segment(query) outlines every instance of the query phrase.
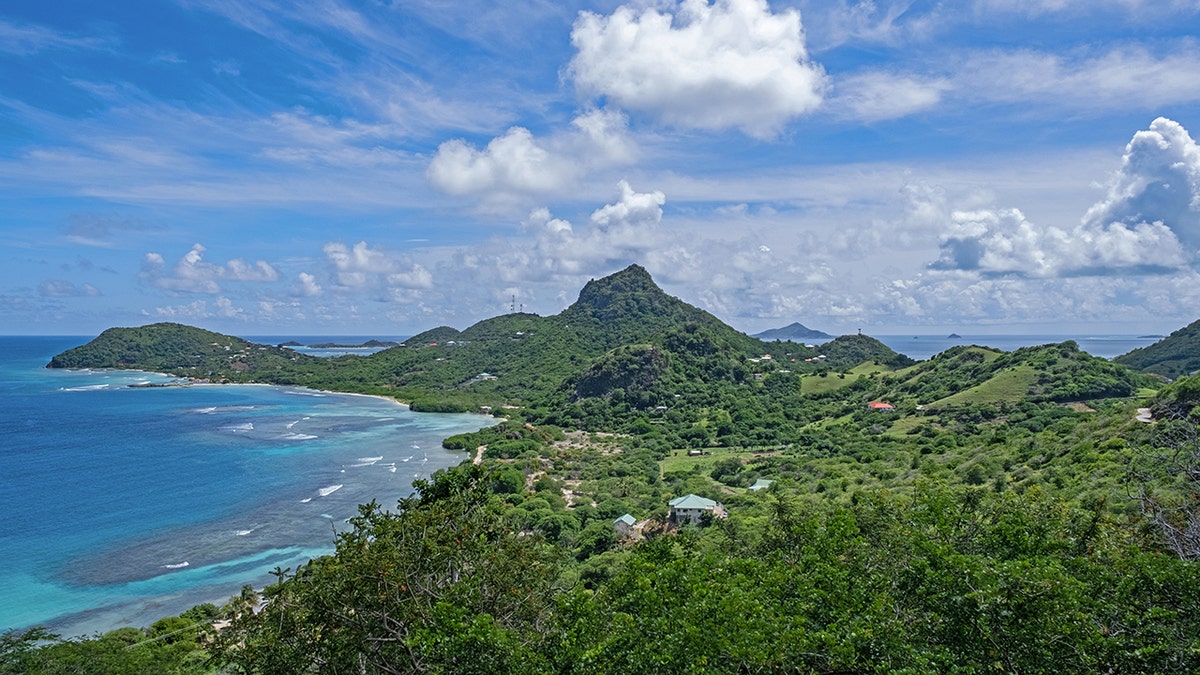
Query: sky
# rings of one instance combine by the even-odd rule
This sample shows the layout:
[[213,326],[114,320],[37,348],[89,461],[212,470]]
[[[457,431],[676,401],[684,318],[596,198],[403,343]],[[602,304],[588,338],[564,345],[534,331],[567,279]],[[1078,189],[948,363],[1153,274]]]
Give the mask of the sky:
[[549,315],[568,307],[588,280],[640,263],[666,291],[749,333],[799,322],[834,334],[1164,334],[1200,318],[1200,0],[701,0],[476,2],[472,0],[140,0],[136,2],[8,0],[0,6],[0,333],[93,335],[108,327],[174,321],[239,335],[409,335],[441,324],[461,328],[513,309]]

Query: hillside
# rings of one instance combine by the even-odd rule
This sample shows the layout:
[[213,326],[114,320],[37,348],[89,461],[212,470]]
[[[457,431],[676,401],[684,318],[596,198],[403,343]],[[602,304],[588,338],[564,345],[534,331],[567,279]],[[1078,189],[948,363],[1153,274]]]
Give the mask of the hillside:
[[[136,328],[111,329],[86,345],[55,356],[49,367],[131,368],[164,372],[182,376],[236,382],[260,382],[393,395],[423,410],[471,410],[481,406],[541,399],[561,389],[567,381],[582,375],[610,350],[627,345],[680,343],[681,331],[700,332],[721,349],[727,362],[739,364],[778,348],[742,334],[710,314],[663,292],[644,269],[635,265],[607,277],[590,281],[581,291],[578,300],[560,314],[546,317],[525,313],[507,314],[483,320],[461,331],[444,325],[415,335],[404,344],[369,355],[321,359],[177,324],[157,324]],[[861,345],[834,349],[824,367],[851,366],[866,355],[886,360],[903,358],[867,337]],[[817,354],[802,345],[789,345],[789,352],[802,359]],[[709,372],[692,368],[689,372],[703,383]]]
[[909,400],[917,404],[936,406],[1026,401],[1035,402],[1059,402],[1126,397],[1154,384],[1150,378],[1080,350],[1075,342],[1068,342],[1023,348],[1009,353],[978,346],[962,346],[954,347],[905,372],[903,381],[883,394],[895,400]]
[[809,328],[798,322],[794,322],[788,326],[762,331],[751,336],[766,341],[791,341],[824,340],[832,339],[834,336],[819,330]]
[[282,347],[255,344],[242,339],[176,323],[159,323],[136,328],[110,328],[85,345],[68,350],[52,358],[48,368],[97,368],[136,369],[185,375],[200,378],[295,369],[298,364],[320,362],[314,358]]
[[1175,378],[1194,373],[1200,370],[1200,319],[1173,332],[1165,338],[1148,346],[1136,349],[1126,354],[1115,358],[1114,362],[1139,370],[1160,375],[1169,378]]

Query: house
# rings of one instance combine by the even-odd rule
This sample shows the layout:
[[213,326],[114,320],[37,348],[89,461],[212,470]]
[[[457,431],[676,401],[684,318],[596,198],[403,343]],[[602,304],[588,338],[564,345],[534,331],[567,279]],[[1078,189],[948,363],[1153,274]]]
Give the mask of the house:
[[724,518],[727,514],[722,504],[715,501],[693,494],[689,494],[669,501],[669,520],[678,525],[689,523],[698,524],[703,513],[708,512],[715,517]]
[[868,409],[872,410],[881,411],[890,411],[894,410],[894,405],[885,402],[875,401],[867,404]]
[[774,482],[773,480],[765,479],[760,478],[752,485],[747,489],[756,492],[768,488]]
[[636,519],[632,515],[627,513],[614,521],[613,526],[615,531],[618,536],[626,538],[634,536],[634,527],[636,523]]

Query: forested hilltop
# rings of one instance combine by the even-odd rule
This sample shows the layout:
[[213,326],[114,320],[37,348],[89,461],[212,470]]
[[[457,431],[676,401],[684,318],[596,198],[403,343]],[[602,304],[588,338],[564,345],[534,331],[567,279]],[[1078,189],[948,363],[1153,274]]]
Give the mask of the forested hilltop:
[[[491,428],[446,439],[445,445],[481,457],[422,482],[396,513],[366,504],[332,554],[287,571],[260,595],[250,588],[224,608],[203,607],[143,629],[124,629],[88,640],[37,642],[38,633],[5,635],[0,672],[88,672],[80,664],[107,664],[96,672],[375,673],[1200,672],[1200,445],[1200,378],[1171,382],[1084,353],[1071,341],[1007,352],[961,345],[918,364],[866,336],[843,336],[812,350],[798,343],[757,341],[661,291],[641,268],[633,267],[585,286],[578,301],[559,315],[509,314],[464,329],[438,328],[371,356],[321,359],[171,324],[114,330],[55,359],[55,367],[139,367],[217,381],[256,381],[388,394],[430,410],[492,408],[506,418]],[[672,506],[686,503],[701,511],[695,521]]]
[[1173,332],[1165,338],[1153,344],[1134,350],[1127,354],[1117,357],[1114,361],[1136,369],[1172,378],[1193,374],[1200,370],[1200,320]]

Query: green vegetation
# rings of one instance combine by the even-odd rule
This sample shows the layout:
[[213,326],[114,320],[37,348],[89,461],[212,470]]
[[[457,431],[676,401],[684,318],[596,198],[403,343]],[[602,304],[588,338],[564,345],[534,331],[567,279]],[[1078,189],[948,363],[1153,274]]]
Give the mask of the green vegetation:
[[1127,354],[1117,357],[1114,361],[1132,368],[1160,375],[1167,378],[1174,378],[1194,373],[1200,370],[1200,320],[1173,332],[1165,338],[1149,346],[1133,350]]
[[[1073,507],[1036,493],[1000,496],[988,490],[923,490],[907,498],[876,491],[846,505],[773,494],[740,503],[734,518],[592,557],[580,567],[561,533],[555,539],[544,526],[529,534],[522,505],[513,506],[486,470],[468,465],[423,484],[396,515],[365,505],[351,532],[339,536],[337,554],[314,561],[267,589],[264,611],[243,616],[220,635],[218,658],[236,672],[619,673],[731,673],[779,670],[798,672],[1155,672],[1196,670],[1200,665],[1200,569],[1171,556],[1144,551],[1102,511]],[[579,545],[596,546],[584,530],[567,536]]]
[[[362,672],[477,673],[804,672],[1188,672],[1200,669],[1200,506],[1200,377],[1170,383],[1084,353],[1072,341],[1005,352],[963,345],[917,364],[866,336],[843,336],[816,349],[752,339],[659,290],[640,267],[588,283],[577,302],[556,317],[508,314],[465,329],[438,328],[371,356],[320,360],[176,325],[115,330],[54,360],[57,366],[136,367],[229,381],[264,381],[397,396],[421,410],[474,410],[486,405],[507,418],[493,427],[445,439],[445,447],[480,452],[483,461],[438,474],[394,513],[366,504],[332,555],[279,574],[262,612],[224,611],[236,620],[210,643],[196,642],[162,672]],[[104,637],[42,645],[37,632],[6,636],[3,673],[106,645]],[[730,516],[680,528],[668,522],[668,500],[688,493],[722,502]],[[632,539],[618,537],[613,521],[629,513],[640,523]],[[767,490],[750,490],[762,478],[773,482]],[[199,644],[215,660],[199,662]]]

